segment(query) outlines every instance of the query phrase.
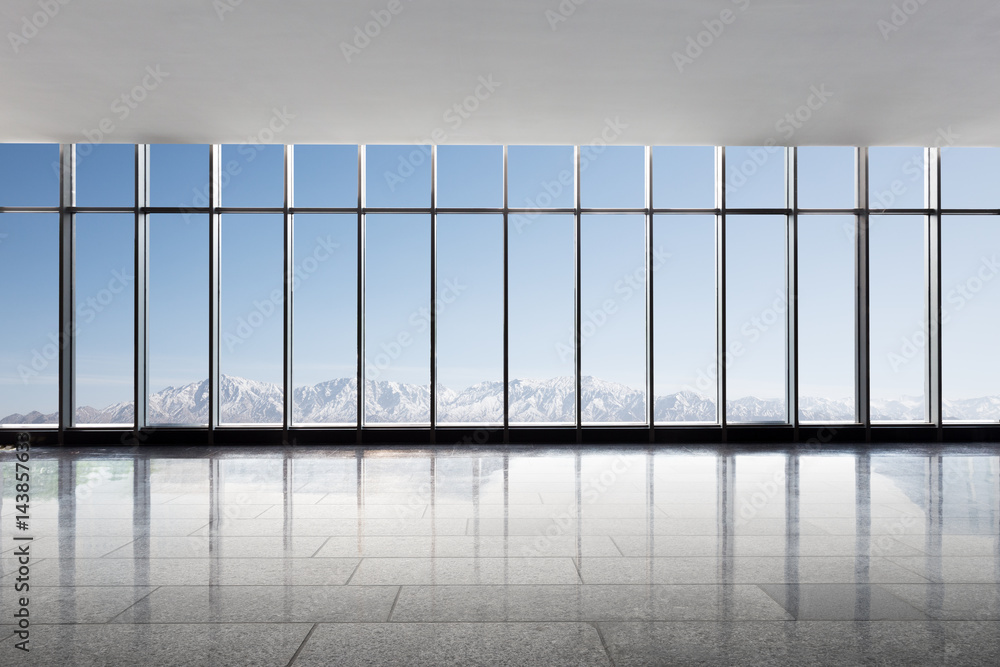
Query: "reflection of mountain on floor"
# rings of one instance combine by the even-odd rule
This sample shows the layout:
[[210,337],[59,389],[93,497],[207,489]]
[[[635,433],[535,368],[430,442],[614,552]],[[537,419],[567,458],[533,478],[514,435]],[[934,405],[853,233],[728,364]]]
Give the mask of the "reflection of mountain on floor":
[[[569,376],[549,379],[511,379],[509,395],[511,423],[562,423],[575,421],[574,381]],[[230,376],[220,377],[220,409],[226,423],[281,423],[283,410],[282,389],[277,385]],[[367,381],[365,399],[368,423],[427,423],[429,414],[429,386],[383,381]],[[354,423],[356,419],[356,380],[343,378],[294,389],[295,421],[299,423]],[[631,387],[586,376],[581,381],[584,422],[643,422],[645,418],[645,393]],[[494,423],[502,421],[503,383],[485,382],[456,391],[439,385],[438,421],[442,423]],[[208,422],[208,382],[204,381],[177,388],[170,387],[149,396],[149,423],[195,424]],[[655,398],[656,421],[716,422],[716,401],[687,390]],[[785,416],[784,400],[747,397],[728,401],[727,411],[730,422],[783,421]],[[849,421],[853,419],[853,399],[832,400],[803,397],[800,401],[802,421]],[[974,421],[995,420],[1000,410],[1000,397],[985,397],[945,402],[945,413],[949,419]],[[923,399],[906,398],[896,401],[872,401],[872,419],[890,421],[922,420]],[[77,408],[76,423],[132,423],[133,403],[123,402],[99,410],[89,407]],[[4,424],[56,424],[58,415],[33,412],[26,415],[14,414],[0,420]]]

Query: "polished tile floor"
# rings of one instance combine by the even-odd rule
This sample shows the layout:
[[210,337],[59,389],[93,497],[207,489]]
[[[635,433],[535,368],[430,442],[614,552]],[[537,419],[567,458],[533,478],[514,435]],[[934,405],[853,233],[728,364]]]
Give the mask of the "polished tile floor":
[[[3,484],[0,527],[0,665],[102,666],[546,665],[999,665],[1000,657],[1000,447],[774,451],[716,448],[354,450],[285,448],[122,450],[32,450],[29,530],[17,530],[13,453],[1,452]],[[15,593],[19,565],[15,552],[30,535],[30,593]],[[16,649],[19,598],[28,595],[30,655]]]

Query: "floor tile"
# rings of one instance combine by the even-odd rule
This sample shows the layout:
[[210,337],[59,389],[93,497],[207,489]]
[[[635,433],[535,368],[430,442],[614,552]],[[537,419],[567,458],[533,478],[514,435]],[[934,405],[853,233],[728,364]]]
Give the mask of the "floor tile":
[[596,629],[592,625],[580,623],[440,623],[429,624],[391,623],[387,624],[342,624],[320,625],[307,642],[295,663],[295,667],[327,667],[336,655],[336,664],[346,667],[400,664],[400,656],[405,656],[405,664],[415,666],[441,667],[450,666],[487,667],[497,665],[553,667],[602,666],[611,665]]
[[[31,586],[28,592],[29,608],[32,626],[42,624],[104,623],[109,621],[155,589],[151,586],[123,586],[109,587],[76,585],[72,586]],[[8,625],[16,623],[13,614],[22,594],[5,585],[0,588],[0,624]]]
[[279,536],[260,537],[252,536],[231,536],[212,538],[205,536],[188,536],[186,537],[153,537],[148,540],[131,542],[107,554],[106,558],[232,558],[311,557],[325,543],[326,538],[319,536],[298,536],[286,538]]
[[571,558],[364,558],[351,579],[350,585],[370,585],[469,584],[478,585],[501,584],[509,585],[576,584],[581,580]]
[[387,619],[399,587],[390,586],[170,586],[157,588],[152,594],[115,619],[115,623],[243,623],[383,622]]
[[964,584],[928,584],[924,585],[904,584],[883,584],[881,587],[905,602],[919,609],[934,619],[964,621],[1000,621],[1000,585]]
[[807,620],[841,621],[850,620],[864,621],[923,620],[929,618],[915,607],[904,602],[878,585],[866,586],[843,584],[805,584],[797,585],[775,584],[761,584],[760,588],[792,615],[795,620]]
[[755,585],[721,586],[708,585],[686,586],[606,586],[602,585],[558,586],[464,586],[438,585],[434,586],[403,586],[392,616],[392,622],[528,621],[679,620],[779,620],[792,618],[781,607]]
[[38,586],[58,585],[67,576],[78,586],[127,586],[131,585],[176,586],[216,585],[227,586],[300,586],[305,585],[324,586],[345,584],[358,565],[359,558],[165,558],[142,559],[106,558],[102,559],[50,559],[32,569],[33,583]]
[[686,622],[658,623],[643,622],[597,623],[617,667],[680,665],[782,667],[869,665],[881,667],[938,667],[942,665],[972,667],[996,664],[1000,656],[1000,623],[890,622],[854,622],[781,621],[724,623]]
[[286,667],[312,626],[308,624],[212,624],[129,625],[110,624],[106,625],[88,625],[32,626],[30,638],[30,653],[26,654],[13,648],[7,640],[3,642],[4,665],[22,665],[34,667],[103,667],[141,664],[148,667]]

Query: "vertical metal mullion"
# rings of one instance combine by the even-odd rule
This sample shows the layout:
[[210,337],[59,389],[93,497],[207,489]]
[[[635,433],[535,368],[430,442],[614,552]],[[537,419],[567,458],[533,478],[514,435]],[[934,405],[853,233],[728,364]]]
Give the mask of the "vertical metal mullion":
[[365,406],[365,393],[366,379],[364,374],[364,280],[365,238],[365,145],[358,145],[358,157],[357,230],[357,310],[356,333],[357,367],[356,372],[357,408],[357,426],[356,441],[359,446],[362,442],[362,430],[364,422]]
[[937,427],[937,434],[939,441],[943,437],[942,364],[942,307],[941,254],[940,149],[936,147],[926,149],[925,156],[927,176],[926,205],[931,212],[927,217],[927,241],[926,245],[928,285],[927,324],[928,328],[928,352],[926,359],[928,370],[925,374],[927,385],[926,393],[927,398],[928,421]]
[[576,441],[578,445],[582,442],[582,361],[581,312],[582,308],[581,241],[581,188],[580,177],[581,173],[580,164],[581,152],[579,146],[574,146],[574,169],[575,173],[574,186],[575,270],[574,321],[574,350],[575,358],[574,362],[576,415]]
[[135,180],[134,195],[135,199],[134,238],[134,390],[134,431],[137,437],[139,431],[148,424],[148,324],[148,280],[149,226],[148,217],[144,210],[148,203],[149,181],[149,150],[147,145],[137,144],[135,148]]
[[503,295],[503,444],[509,444],[509,299],[509,228],[508,171],[508,147],[505,143],[503,147]]
[[645,179],[646,237],[646,352],[647,356],[646,365],[646,390],[647,394],[646,405],[646,414],[649,430],[649,442],[655,442],[655,401],[654,378],[654,268],[653,253],[654,235],[652,210],[654,206],[652,199],[652,179],[653,175],[652,150],[650,146],[645,146]]
[[60,198],[59,279],[60,283],[59,296],[59,376],[58,381],[59,439],[62,444],[65,430],[75,425],[75,324],[74,318],[75,282],[75,230],[74,217],[69,208],[74,205],[75,185],[75,145],[63,143],[60,147]]
[[718,421],[722,429],[722,442],[727,442],[726,402],[727,398],[726,319],[726,204],[725,181],[726,156],[724,146],[718,146],[716,150],[716,167],[715,171],[716,205],[720,211],[716,224],[717,322],[717,396],[718,403],[717,412]]
[[431,156],[430,231],[431,235],[430,258],[430,387],[429,395],[430,443],[434,444],[436,440],[437,416],[437,323],[436,311],[437,307],[437,264],[436,243],[437,221],[436,198],[437,181],[436,146],[431,145]]
[[787,205],[792,211],[787,220],[786,233],[786,265],[787,271],[786,280],[787,300],[788,306],[786,314],[787,333],[786,338],[786,402],[789,422],[793,428],[793,441],[798,441],[799,420],[798,353],[798,261],[797,225],[798,221],[797,180],[797,150],[794,146],[786,149]]
[[283,247],[284,274],[283,315],[283,409],[284,444],[288,444],[288,429],[293,424],[294,410],[293,347],[293,307],[294,261],[293,252],[294,248],[293,229],[294,222],[290,210],[294,204],[292,191],[294,147],[286,144],[284,150]]
[[209,425],[209,443],[214,441],[214,429],[220,425],[220,365],[219,361],[220,347],[220,298],[221,222],[218,210],[221,201],[220,192],[221,183],[219,173],[221,162],[221,145],[213,144],[210,149],[209,162],[209,319]]
[[855,330],[856,334],[855,351],[856,363],[855,370],[857,419],[865,428],[866,442],[870,442],[871,433],[870,402],[870,377],[869,366],[870,350],[869,335],[869,226],[868,151],[867,147],[857,147],[856,152],[856,205],[860,212],[855,220],[855,251],[856,315]]

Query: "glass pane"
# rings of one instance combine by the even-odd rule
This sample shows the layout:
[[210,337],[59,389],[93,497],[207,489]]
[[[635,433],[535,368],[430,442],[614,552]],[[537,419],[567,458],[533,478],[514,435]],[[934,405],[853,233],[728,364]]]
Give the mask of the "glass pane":
[[653,261],[654,291],[654,387],[656,398],[654,415],[656,422],[717,422],[718,371],[717,360],[717,310],[716,217],[712,215],[659,215],[654,218]]
[[503,146],[439,146],[437,157],[437,203],[438,207],[473,208],[500,208],[503,204]]
[[281,214],[226,214],[221,217],[220,307],[220,422],[234,424],[281,424],[283,419],[283,311],[284,305],[283,218]]
[[429,208],[431,199],[432,168],[431,147],[427,145],[370,145],[365,148],[366,181],[365,206],[372,208]]
[[80,144],[75,146],[76,154],[75,202],[77,206],[110,207],[129,207],[135,205],[135,146],[131,144]]
[[365,228],[365,352],[365,423],[428,424],[430,419],[429,397],[430,391],[430,218],[426,215],[366,215]]
[[711,146],[652,147],[653,172],[652,177],[652,188],[653,206],[657,208],[715,208],[715,148]]
[[856,421],[855,378],[855,216],[816,216],[798,217],[798,349],[799,371],[799,420],[804,421]]
[[726,318],[727,422],[785,422],[787,418],[786,386],[787,302],[786,279],[786,217],[774,215],[762,216],[731,216],[727,218],[726,243]]
[[923,216],[872,216],[869,229],[870,373],[871,416],[873,421],[926,421],[925,384],[927,363],[927,287],[925,269],[925,220]]
[[437,342],[438,422],[443,423],[497,424],[503,421],[503,217],[499,215],[439,215],[437,221]]
[[[588,215],[581,219],[581,330],[582,420],[590,423],[646,423],[646,262],[645,215]],[[564,341],[572,350],[573,337],[566,337]]]
[[752,147],[742,146],[726,147],[726,158],[725,191],[727,208],[781,208],[786,206],[785,167],[785,149],[777,146]]
[[855,149],[851,147],[841,147],[798,147],[796,156],[798,173],[797,185],[798,207],[803,208],[853,208],[855,204]]
[[1000,220],[993,216],[945,216],[942,221],[942,306],[943,416],[946,421],[986,421],[997,422],[1000,418],[1000,352],[995,339],[1000,328],[1000,280],[996,280],[1000,267]]
[[201,208],[209,206],[209,173],[210,147],[206,145],[172,144],[156,144],[149,147],[149,175],[150,205],[155,206],[179,206],[189,208]]
[[508,151],[508,205],[512,208],[539,209],[554,208],[573,208],[575,204],[574,183],[575,179],[574,148],[570,146],[509,146]]
[[52,213],[22,214],[0,214],[0,307],[5,323],[0,329],[0,424],[55,424],[58,420],[58,377],[60,340],[58,314],[59,300],[59,215]]
[[150,424],[171,424],[200,425],[208,423],[209,225],[208,215],[189,215],[158,214],[149,216],[148,314],[149,398],[148,420]]
[[572,215],[542,215],[530,220],[524,216],[510,216],[510,229],[508,234],[509,398],[509,423],[575,423],[576,414],[574,331],[575,313],[575,223]]
[[349,208],[356,207],[358,203],[358,147],[354,145],[296,145],[293,152],[294,158],[294,203],[295,207],[316,208]]
[[221,150],[220,183],[222,206],[233,207],[272,207],[279,208],[284,205],[284,147],[280,145],[241,144],[239,145],[222,145]]
[[872,211],[903,208],[921,208],[925,206],[925,152],[924,148],[902,147],[873,147],[868,150],[869,191],[869,206]]
[[293,340],[294,418],[295,423],[357,424],[357,267],[358,217],[353,214],[296,214],[294,218]]
[[643,146],[588,146],[580,147],[581,206],[585,208],[645,208],[645,151]]
[[58,144],[14,144],[0,143],[0,206],[6,207],[23,206],[37,206],[54,207],[59,205],[60,195],[59,191],[60,157]]
[[76,251],[75,257],[76,395],[75,421],[79,424],[133,424],[134,351],[134,214],[77,214],[75,221]]
[[982,148],[946,147],[941,149],[941,204],[943,208],[1000,209],[1000,148]]

